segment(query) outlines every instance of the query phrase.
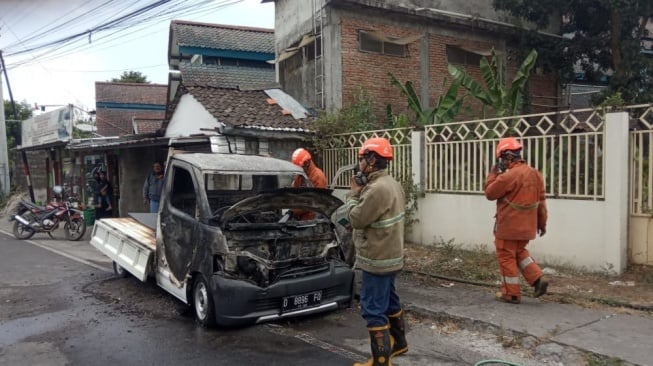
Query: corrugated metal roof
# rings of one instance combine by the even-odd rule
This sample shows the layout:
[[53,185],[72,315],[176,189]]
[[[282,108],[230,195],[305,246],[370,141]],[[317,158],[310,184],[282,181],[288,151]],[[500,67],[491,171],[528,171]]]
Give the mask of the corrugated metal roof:
[[93,139],[73,140],[68,144],[67,149],[76,150],[87,150],[91,149],[96,150],[106,150],[118,147],[128,147],[151,146],[168,146],[169,138],[165,137],[161,137],[137,135],[126,136],[109,138]]

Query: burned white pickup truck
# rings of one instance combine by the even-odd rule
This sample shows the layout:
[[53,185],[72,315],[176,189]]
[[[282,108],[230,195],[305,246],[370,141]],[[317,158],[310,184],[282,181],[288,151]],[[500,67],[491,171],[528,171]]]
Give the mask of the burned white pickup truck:
[[[99,219],[94,226],[91,244],[113,260],[115,273],[122,275],[129,273],[143,281],[153,275],[158,285],[183,302],[193,307],[199,323],[205,326],[251,323],[326,311],[350,306],[353,298],[353,271],[345,261],[342,244],[330,215],[343,203],[327,189],[290,187],[293,176],[304,175],[304,171],[287,161],[266,157],[229,154],[189,153],[170,156],[166,172],[159,214],[132,214],[129,218]],[[313,219],[305,221],[288,220],[287,211],[294,209],[310,210],[316,213]]]

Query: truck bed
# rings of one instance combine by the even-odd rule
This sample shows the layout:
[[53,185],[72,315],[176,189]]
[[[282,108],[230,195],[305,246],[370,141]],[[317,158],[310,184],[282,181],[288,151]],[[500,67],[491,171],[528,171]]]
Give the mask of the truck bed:
[[154,255],[156,248],[155,230],[139,222],[133,218],[111,218],[96,221],[93,230],[92,237],[90,241],[91,244],[141,281],[145,281],[148,277],[150,260]]

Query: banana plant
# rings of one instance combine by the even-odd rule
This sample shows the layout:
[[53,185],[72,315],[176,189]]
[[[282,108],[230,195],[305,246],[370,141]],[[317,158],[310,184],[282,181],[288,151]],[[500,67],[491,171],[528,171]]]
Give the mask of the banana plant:
[[532,50],[522,63],[519,68],[509,88],[506,84],[506,67],[504,62],[498,58],[493,48],[492,50],[490,60],[483,56],[480,62],[480,69],[485,85],[485,89],[480,83],[474,79],[464,70],[450,64],[448,70],[452,77],[466,89],[485,106],[493,108],[497,117],[516,115],[521,111],[523,104],[525,88],[537,59],[537,50]]
[[[390,76],[392,85],[397,87],[408,100],[408,108],[415,113],[417,125],[422,126],[432,124],[445,123],[453,121],[462,106],[465,96],[458,98],[458,91],[461,85],[461,81],[454,81],[445,92],[439,96],[436,105],[432,108],[424,108],[421,103],[419,98],[411,81],[407,81],[403,84],[390,72],[387,74]],[[443,86],[447,83],[445,79]]]

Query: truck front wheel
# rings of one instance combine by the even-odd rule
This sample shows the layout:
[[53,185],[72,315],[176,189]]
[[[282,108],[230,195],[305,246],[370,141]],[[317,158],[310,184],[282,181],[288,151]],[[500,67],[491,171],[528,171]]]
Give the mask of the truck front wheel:
[[193,305],[198,323],[204,327],[211,327],[215,326],[216,322],[215,310],[214,303],[205,279],[201,274],[198,274],[194,281],[193,292]]

